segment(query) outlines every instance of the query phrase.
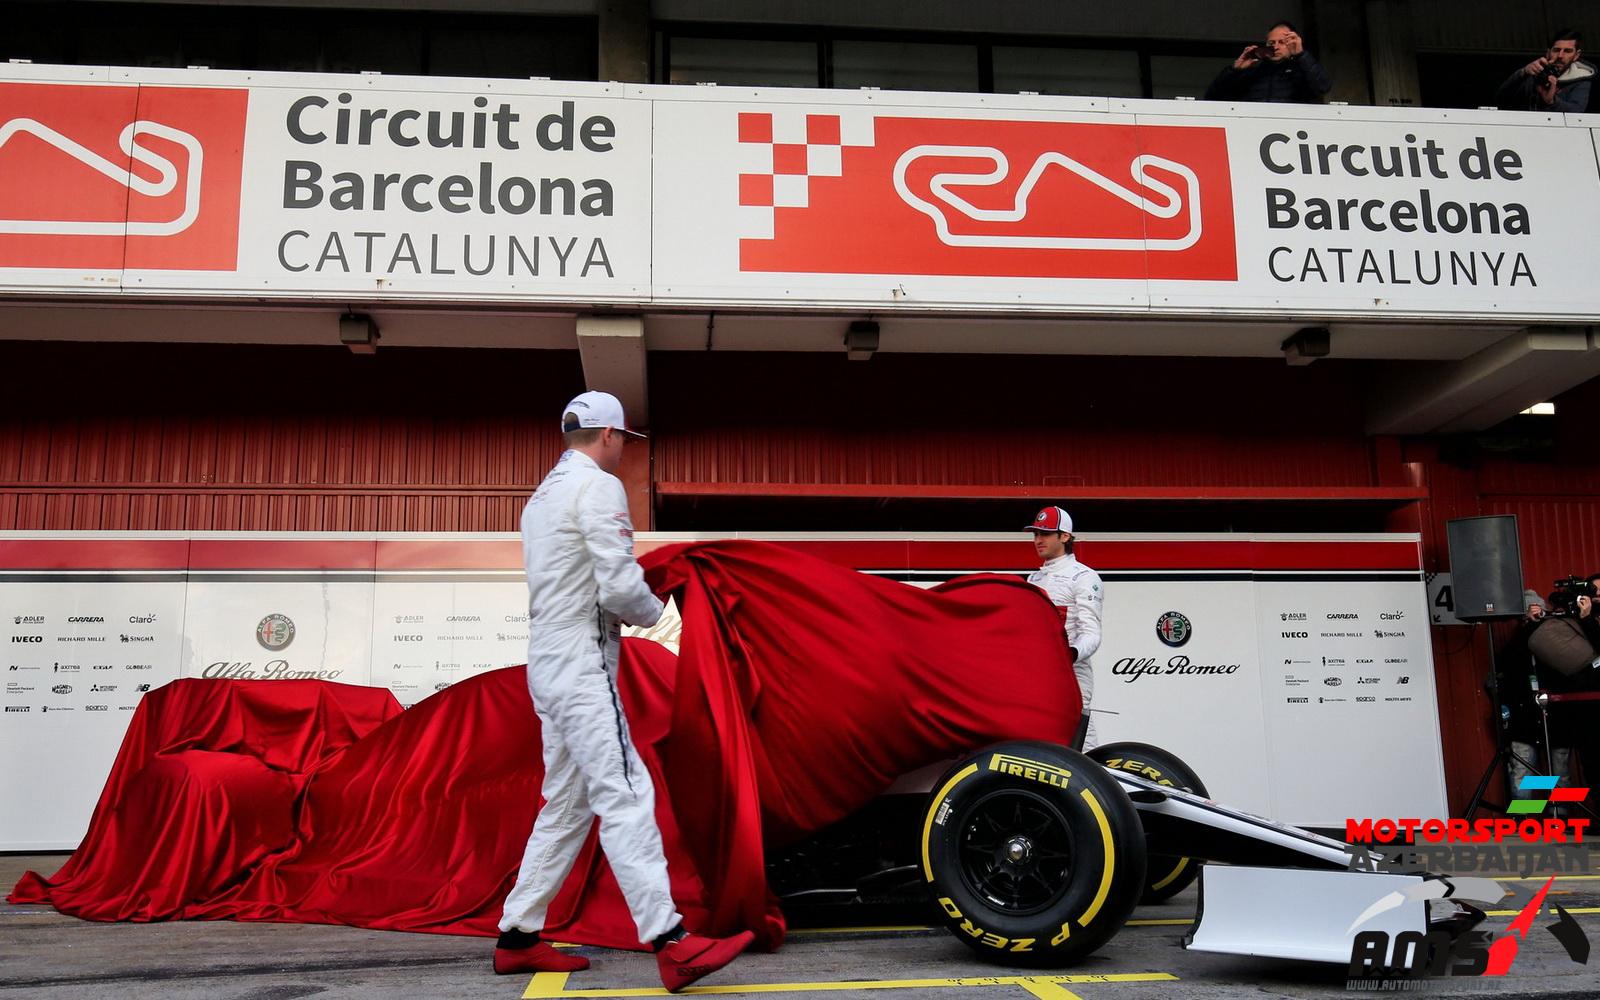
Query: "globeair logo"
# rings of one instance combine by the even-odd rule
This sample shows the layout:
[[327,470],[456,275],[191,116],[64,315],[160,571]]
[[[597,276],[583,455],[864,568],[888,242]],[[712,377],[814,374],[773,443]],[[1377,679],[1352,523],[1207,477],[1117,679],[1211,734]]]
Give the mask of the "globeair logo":
[[1236,280],[1237,270],[1230,171],[1223,128],[891,116],[860,110],[822,114],[780,109],[737,114],[738,201],[750,226],[740,244],[740,270],[750,272],[953,275],[1073,278]]
[[67,268],[90,270],[234,270],[237,262],[242,151],[248,91],[238,89],[68,85],[0,83],[0,173],[7,179],[0,191],[0,267]]

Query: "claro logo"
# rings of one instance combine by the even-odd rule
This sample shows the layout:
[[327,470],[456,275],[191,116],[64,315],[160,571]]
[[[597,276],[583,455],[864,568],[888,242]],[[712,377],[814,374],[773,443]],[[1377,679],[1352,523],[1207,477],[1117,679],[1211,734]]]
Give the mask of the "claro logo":
[[772,166],[770,171],[740,174],[738,200],[752,229],[740,243],[740,268],[746,272],[873,273],[1064,278],[1235,280],[1237,273],[1231,183],[1225,134],[1220,128],[878,115],[870,109],[811,115],[799,109],[736,113],[740,153]]
[[65,268],[89,270],[234,270],[237,259],[243,139],[248,92],[242,89],[58,85],[33,83],[0,83],[0,170],[7,180],[0,192],[0,267]]

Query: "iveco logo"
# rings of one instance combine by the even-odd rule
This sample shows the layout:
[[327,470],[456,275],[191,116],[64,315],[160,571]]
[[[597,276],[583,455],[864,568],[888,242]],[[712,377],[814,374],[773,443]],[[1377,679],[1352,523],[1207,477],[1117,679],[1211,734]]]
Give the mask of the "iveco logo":
[[420,634],[397,634],[393,636],[393,641],[398,642],[420,642],[424,637]]
[[36,635],[34,636],[15,635],[11,637],[14,643],[41,643],[44,637]]
[[1296,638],[1301,639],[1308,638],[1308,633],[1304,631],[1296,631],[1292,632],[1288,631],[1281,632],[1282,638]]

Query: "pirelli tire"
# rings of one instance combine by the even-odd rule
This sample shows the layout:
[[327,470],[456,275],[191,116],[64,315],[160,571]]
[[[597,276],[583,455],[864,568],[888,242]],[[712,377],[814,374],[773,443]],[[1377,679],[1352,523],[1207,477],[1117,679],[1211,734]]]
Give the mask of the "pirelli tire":
[[[1120,742],[1095,747],[1087,755],[1108,769],[1130,773],[1162,785],[1171,786],[1205,797],[1210,797],[1203,782],[1195,772],[1176,755],[1152,745],[1134,742]],[[1190,885],[1199,877],[1201,863],[1191,858],[1152,854],[1148,854],[1146,882],[1140,902],[1147,905],[1161,902],[1174,896]]]
[[1022,966],[1065,966],[1092,954],[1124,924],[1145,886],[1145,840],[1136,810],[1119,784],[1102,766],[1068,747],[1038,742],[1011,742],[990,747],[958,763],[943,776],[930,800],[921,827],[921,865],[930,892],[951,932],[987,961]]

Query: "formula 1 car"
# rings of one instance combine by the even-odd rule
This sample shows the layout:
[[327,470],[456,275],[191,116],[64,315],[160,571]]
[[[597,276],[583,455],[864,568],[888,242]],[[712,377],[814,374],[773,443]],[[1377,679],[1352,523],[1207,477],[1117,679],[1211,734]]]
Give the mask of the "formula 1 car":
[[1492,881],[1379,871],[1383,856],[1211,801],[1200,778],[1176,756],[1151,745],[1127,742],[1104,745],[1084,754],[1060,745],[1023,740],[989,747],[948,767],[924,796],[890,795],[862,814],[769,860],[769,880],[789,911],[802,916],[820,902],[903,907],[918,888],[935,904],[925,911],[984,959],[1009,966],[1064,966],[1088,956],[1112,937],[1138,904],[1160,903],[1201,881],[1200,906],[1182,945],[1199,951],[1347,964],[1357,930],[1462,934],[1485,917],[1464,899],[1495,901],[1504,893]]

